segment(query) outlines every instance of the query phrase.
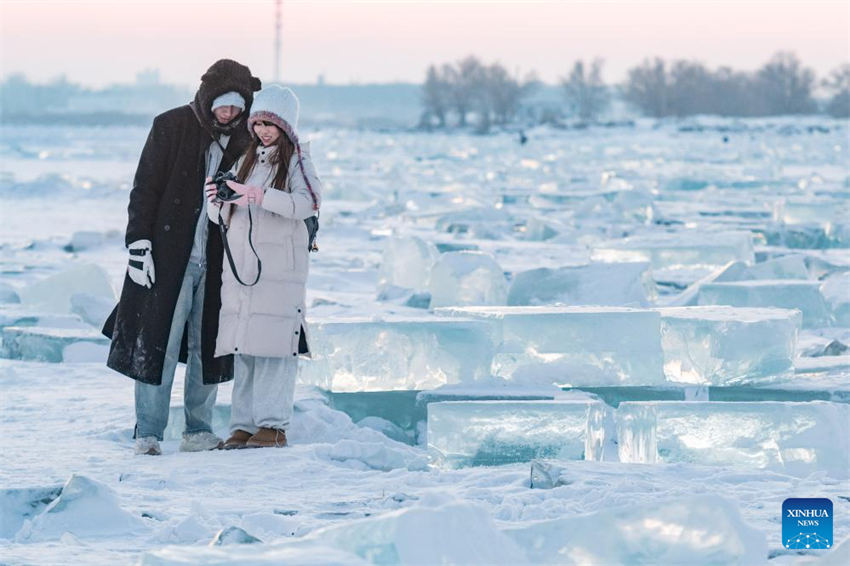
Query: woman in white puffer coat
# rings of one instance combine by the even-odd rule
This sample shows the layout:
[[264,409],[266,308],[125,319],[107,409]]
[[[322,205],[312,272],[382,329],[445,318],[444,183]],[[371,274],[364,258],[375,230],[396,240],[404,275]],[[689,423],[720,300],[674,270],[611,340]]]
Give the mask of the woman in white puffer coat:
[[210,217],[215,223],[224,222],[232,260],[224,262],[221,294],[222,302],[215,356],[234,354],[234,386],[232,396],[231,435],[224,448],[284,446],[293,406],[298,355],[309,355],[306,332],[305,301],[310,242],[305,220],[317,214],[321,196],[321,185],[310,157],[308,144],[300,145],[297,134],[298,99],[290,89],[273,85],[256,93],[247,124],[253,135],[253,143],[232,169],[239,182],[226,182],[239,198],[223,203],[217,199],[215,185],[207,184]]

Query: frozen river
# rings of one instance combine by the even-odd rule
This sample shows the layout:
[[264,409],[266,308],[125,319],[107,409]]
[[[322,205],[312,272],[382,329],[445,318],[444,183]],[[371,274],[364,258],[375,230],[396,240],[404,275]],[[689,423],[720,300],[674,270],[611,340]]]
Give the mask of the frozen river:
[[[487,135],[323,129],[304,133],[325,186],[318,253],[311,258],[308,311],[316,357],[302,366],[289,449],[179,454],[177,424],[159,459],[132,455],[133,383],[104,367],[106,345],[96,332],[120,290],[126,262],[123,238],[129,190],[146,129],[3,127],[0,142],[0,339],[0,434],[4,445],[0,477],[0,564],[417,564],[802,563],[850,560],[850,191],[850,124],[820,117],[738,121],[707,118],[584,130],[532,129],[524,146],[513,131]],[[782,532],[782,502],[788,498],[830,498],[835,511],[829,550],[791,549]],[[219,387],[218,432],[226,430],[231,385]],[[225,540],[261,539],[262,544],[208,545],[217,532],[230,528]],[[178,372],[172,406],[182,403],[182,377]]]

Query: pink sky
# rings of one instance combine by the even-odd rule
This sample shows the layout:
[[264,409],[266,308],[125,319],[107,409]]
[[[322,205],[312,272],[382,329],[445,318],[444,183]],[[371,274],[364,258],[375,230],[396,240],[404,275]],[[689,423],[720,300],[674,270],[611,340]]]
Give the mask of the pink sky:
[[[711,66],[727,65],[742,70],[754,70],[779,49],[792,50],[821,76],[843,62],[850,62],[850,1],[769,1],[681,0],[674,2],[575,1],[525,2],[462,2],[283,0],[282,79],[288,82],[314,82],[321,73],[329,83],[406,81],[421,82],[428,64],[453,61],[472,53],[488,62],[499,61],[513,71],[536,71],[543,80],[553,82],[565,74],[575,59],[605,58],[605,78],[610,82],[623,80],[626,70],[648,56],[697,59]],[[0,75],[21,72],[40,82],[64,73],[70,80],[98,87],[111,82],[131,82],[138,70],[159,68],[162,80],[194,87],[205,68],[216,59],[227,56],[249,65],[262,79],[273,79],[274,0],[215,1],[211,0],[133,1],[74,1],[0,0]]]

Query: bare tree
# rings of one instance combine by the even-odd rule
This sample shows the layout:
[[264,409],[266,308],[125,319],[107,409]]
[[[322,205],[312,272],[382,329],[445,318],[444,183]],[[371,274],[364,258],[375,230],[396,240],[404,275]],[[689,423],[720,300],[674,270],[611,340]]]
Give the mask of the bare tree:
[[708,69],[699,62],[679,60],[673,63],[670,68],[667,107],[668,113],[677,116],[685,116],[700,113],[716,113],[714,106],[714,78]]
[[582,121],[588,121],[596,119],[600,113],[608,106],[610,99],[608,91],[601,77],[601,71],[603,64],[602,59],[593,59],[589,73],[585,73],[585,66],[582,60],[576,61],[569,76],[561,79],[561,85],[568,103],[573,113],[577,114]]
[[764,113],[773,115],[780,114],[796,114],[813,112],[816,107],[811,95],[815,79],[814,73],[811,69],[803,67],[795,54],[788,52],[778,52],[756,73],[759,94],[764,104]]
[[467,115],[474,107],[476,102],[481,100],[482,92],[482,86],[485,75],[485,68],[475,56],[468,56],[457,63],[456,68],[444,65],[450,86],[449,92],[454,108],[458,115],[458,125],[464,128],[467,124]]
[[486,109],[492,112],[494,121],[498,124],[504,124],[510,121],[516,114],[523,94],[523,88],[519,81],[509,75],[508,71],[501,64],[495,63],[486,68]]
[[850,63],[845,63],[832,71],[829,77],[823,81],[824,88],[833,93],[831,98],[827,104],[826,111],[834,117],[841,118],[846,118],[850,117]]
[[736,71],[728,67],[721,67],[712,74],[712,82],[708,98],[710,112],[725,116],[751,116],[763,113],[757,94],[752,74]]
[[658,57],[651,61],[647,59],[639,66],[629,70],[624,96],[630,102],[634,104],[647,115],[654,117],[662,117],[668,115],[668,79],[664,61]]
[[423,86],[423,104],[425,109],[426,119],[430,124],[431,117],[437,118],[439,127],[446,126],[446,116],[449,106],[449,84],[444,75],[440,73],[434,65],[428,67],[426,76],[426,80]]

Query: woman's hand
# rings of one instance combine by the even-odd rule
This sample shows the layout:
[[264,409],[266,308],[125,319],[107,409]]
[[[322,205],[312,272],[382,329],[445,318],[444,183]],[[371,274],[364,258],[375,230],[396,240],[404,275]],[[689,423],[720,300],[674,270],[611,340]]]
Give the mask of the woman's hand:
[[239,198],[229,202],[232,204],[240,206],[245,206],[252,204],[261,205],[264,197],[264,189],[261,187],[241,184],[233,181],[227,181],[227,185],[235,192],[241,196]]

